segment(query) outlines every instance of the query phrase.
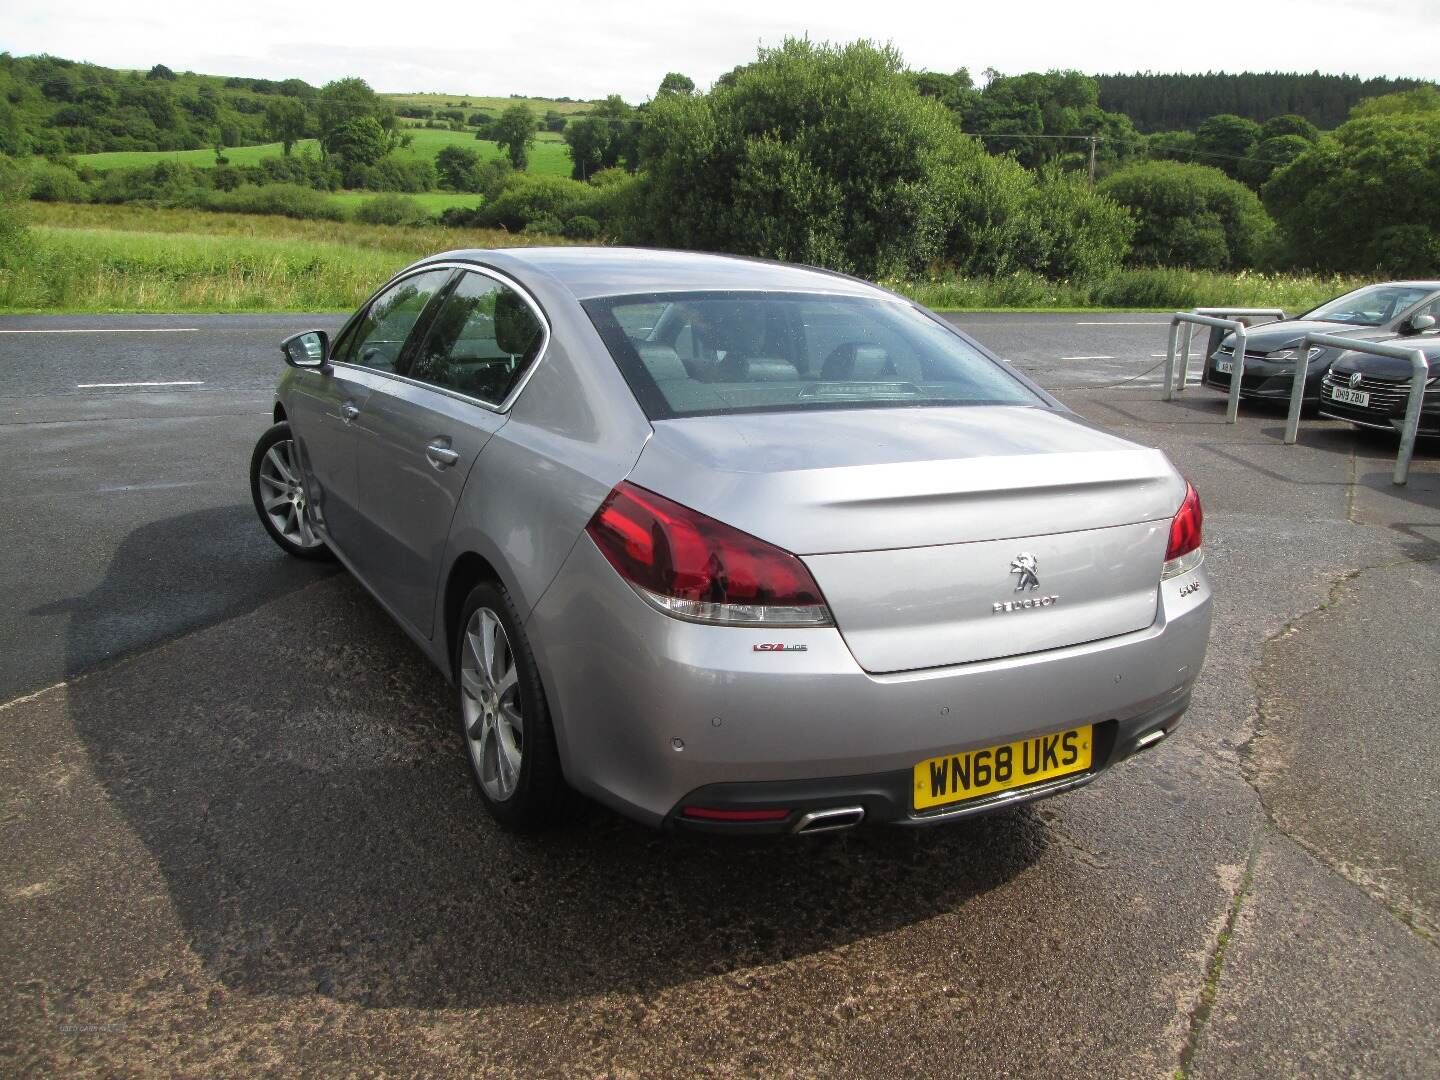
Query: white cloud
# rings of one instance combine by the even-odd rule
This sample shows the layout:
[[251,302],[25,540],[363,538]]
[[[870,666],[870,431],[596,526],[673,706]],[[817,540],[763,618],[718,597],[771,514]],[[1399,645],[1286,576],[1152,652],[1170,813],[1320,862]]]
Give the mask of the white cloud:
[[1318,70],[1373,75],[1440,77],[1440,54],[1425,31],[1433,19],[1433,0],[1213,0],[1198,18],[1193,6],[1130,0],[1098,5],[1046,0],[1027,3],[804,2],[785,5],[759,0],[696,0],[688,4],[642,0],[620,5],[553,0],[541,6],[486,3],[440,6],[251,0],[242,7],[199,6],[168,0],[119,7],[101,0],[61,1],[0,12],[0,39],[13,54],[42,52],[119,67],[147,68],[158,61],[178,70],[277,78],[296,76],[315,83],[359,73],[381,91],[430,90],[478,95],[519,93],[590,98],[617,91],[633,102],[649,96],[667,71],[683,71],[703,86],[788,34],[838,41],[866,38],[893,41],[913,67],[1008,71],[1074,67],[1086,71]]

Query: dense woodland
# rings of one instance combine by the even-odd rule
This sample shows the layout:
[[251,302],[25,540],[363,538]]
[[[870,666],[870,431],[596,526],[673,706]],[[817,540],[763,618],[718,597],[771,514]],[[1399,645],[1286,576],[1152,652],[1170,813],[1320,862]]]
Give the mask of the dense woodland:
[[1136,73],[1095,76],[1101,108],[1127,115],[1139,131],[1194,130],[1210,116],[1230,113],[1259,123],[1279,115],[1299,115],[1320,129],[1334,129],[1347,119],[1350,110],[1362,100],[1414,88],[1423,84],[1415,79],[1361,78],[1351,75],[1323,74],[1317,71],[1307,74],[1268,72],[1185,74]]
[[[634,106],[613,95],[566,116],[515,102],[499,111],[394,103],[354,76],[325,84],[179,74],[160,64],[146,72],[123,72],[47,57],[0,57],[0,185],[36,201],[112,203],[337,218],[347,216],[327,194],[340,188],[385,192],[353,212],[374,224],[415,224],[432,216],[408,194],[439,190],[476,196],[441,213],[441,224],[725,251],[803,261],[869,276],[911,276],[944,270],[977,276],[1027,274],[1051,281],[1100,279],[1124,266],[1220,270],[1304,268],[1335,272],[1440,273],[1440,88],[1428,83],[1317,75],[1089,76],[1071,70],[1014,74],[914,71],[894,49],[864,42],[832,47],[793,39],[730,71],[706,92],[681,73],[668,73],[648,100]],[[102,171],[76,155],[106,150],[157,151],[213,149],[201,162],[158,161]],[[567,146],[571,177],[526,170],[540,133]],[[418,126],[443,128],[444,145],[424,156],[410,150]],[[274,142],[281,151],[231,164],[225,148]]]

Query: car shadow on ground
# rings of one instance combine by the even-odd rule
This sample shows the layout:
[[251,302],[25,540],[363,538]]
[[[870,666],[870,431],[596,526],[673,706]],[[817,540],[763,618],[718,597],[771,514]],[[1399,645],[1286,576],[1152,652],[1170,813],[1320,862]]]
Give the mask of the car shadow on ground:
[[[371,1006],[459,1006],[562,999],[608,992],[646,993],[707,976],[736,973],[851,943],[945,913],[1025,871],[1050,843],[1040,814],[1024,808],[935,831],[889,829],[764,843],[659,834],[579,799],[569,822],[549,832],[519,836],[497,828],[485,815],[466,770],[445,680],[353,580],[341,574],[69,687],[70,714],[108,797],[143,843],[165,882],[188,944],[208,971],[232,989],[258,994],[315,994]],[[173,520],[146,525],[122,543],[105,579],[77,609],[73,633],[86,642],[85,611],[126,614],[146,605],[145,578],[163,538],[188,522]]]

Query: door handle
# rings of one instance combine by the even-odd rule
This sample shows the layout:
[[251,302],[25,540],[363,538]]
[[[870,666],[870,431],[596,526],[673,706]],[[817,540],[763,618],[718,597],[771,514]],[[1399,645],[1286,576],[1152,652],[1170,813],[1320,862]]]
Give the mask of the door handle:
[[351,423],[360,414],[360,410],[352,401],[345,401],[340,406],[339,410],[343,421],[347,424]]
[[459,453],[451,448],[448,439],[438,438],[426,446],[426,457],[437,470],[443,470],[457,463],[460,457]]

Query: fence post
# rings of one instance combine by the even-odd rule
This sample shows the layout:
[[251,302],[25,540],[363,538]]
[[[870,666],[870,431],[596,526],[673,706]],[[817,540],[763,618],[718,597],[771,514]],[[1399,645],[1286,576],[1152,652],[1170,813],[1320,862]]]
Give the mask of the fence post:
[[1234,363],[1231,380],[1227,410],[1227,421],[1232,424],[1237,424],[1241,385],[1244,373],[1247,336],[1244,324],[1237,321],[1235,330]]
[[1410,353],[1412,372],[1410,391],[1401,432],[1400,445],[1392,478],[1394,485],[1406,485],[1408,474],[1417,436],[1420,413],[1423,403],[1424,389],[1429,373],[1428,363],[1422,350],[1417,348]]
[[1167,401],[1173,400],[1173,378],[1177,344],[1177,338],[1181,325],[1178,312],[1172,317],[1169,329],[1165,373],[1165,385],[1163,399]]
[[1409,361],[1412,371],[1404,418],[1401,425],[1400,442],[1392,477],[1393,484],[1405,486],[1414,450],[1426,383],[1429,377],[1429,364],[1423,351],[1418,348],[1409,349],[1377,342],[1358,341],[1320,333],[1303,336],[1297,358],[1297,374],[1292,389],[1284,443],[1293,445],[1297,439],[1304,389],[1304,378],[1308,365],[1308,353],[1311,345]]
[[1295,373],[1287,418],[1287,423],[1283,440],[1285,444],[1292,445],[1297,441],[1299,424],[1303,405],[1304,390],[1308,369],[1308,355],[1311,345],[1310,335],[1306,334],[1302,339],[1298,348]]
[[1177,393],[1183,393],[1186,389],[1188,374],[1188,366],[1191,346],[1193,342],[1194,330],[1194,324],[1182,324],[1181,331],[1183,338],[1183,344],[1179,360]]

